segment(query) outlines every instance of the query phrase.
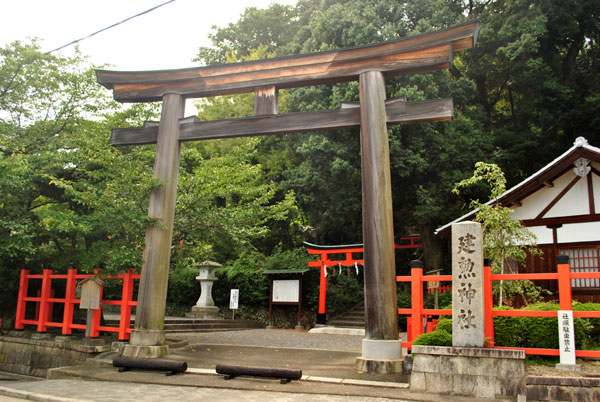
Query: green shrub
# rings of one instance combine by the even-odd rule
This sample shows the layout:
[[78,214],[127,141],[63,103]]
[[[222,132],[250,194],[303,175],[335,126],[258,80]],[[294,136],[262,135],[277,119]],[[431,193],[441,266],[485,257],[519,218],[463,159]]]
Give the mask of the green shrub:
[[237,259],[227,263],[221,268],[216,269],[215,273],[218,279],[214,284],[212,293],[216,306],[229,306],[230,289],[239,289],[239,304],[249,306],[268,305],[269,297],[269,284],[268,277],[261,273],[266,269],[265,266],[266,257],[259,253],[253,252],[242,255]]
[[[578,319],[586,323],[586,337],[585,348],[596,348],[600,346],[600,318],[582,318]],[[600,311],[600,303],[579,303],[573,302],[573,311]]]
[[[496,346],[519,346],[524,347],[526,336],[526,330],[524,327],[523,317],[502,317],[494,317],[494,342]],[[505,306],[493,308],[496,310],[514,310],[513,308]]]
[[[264,306],[268,307],[270,280],[269,276],[262,273],[267,270],[298,269],[306,268],[308,264],[308,255],[304,248],[291,250],[277,251],[269,257],[257,252],[250,252],[242,255],[237,259],[224,263],[222,268],[217,269],[215,273],[218,279],[214,284],[212,294],[216,305],[222,307],[229,307],[230,289],[239,289],[239,306],[260,307]],[[311,272],[304,273],[303,288],[303,299],[306,308],[312,308],[314,296],[318,294],[318,269],[311,269]]]
[[[557,318],[543,317],[522,317],[527,333],[526,347],[545,348],[559,349],[558,325]],[[579,318],[574,318],[574,325],[575,341],[578,349],[581,349],[585,343],[585,338],[586,334],[585,327],[585,322]],[[559,311],[559,305],[555,303],[539,303],[531,304],[523,308],[523,310],[532,311]]]
[[170,310],[170,314],[174,314],[173,311],[180,310],[184,307],[190,307],[195,304],[200,295],[200,283],[195,279],[199,272],[198,268],[188,267],[186,268],[176,268],[169,271],[168,289],[167,296],[167,305]]
[[364,300],[364,285],[362,282],[362,274],[357,277],[354,273],[354,268],[352,268],[351,275],[346,275],[346,269],[343,267],[341,275],[331,276],[327,276],[327,289],[326,306],[327,312],[334,316],[348,310],[360,302]]
[[[557,318],[551,317],[494,317],[494,323],[495,345],[502,346],[559,349],[558,327]],[[590,340],[597,339],[592,337],[592,325],[584,319],[580,318],[574,318],[574,326],[575,340],[578,349],[582,349],[590,344]],[[531,304],[521,309],[528,311],[555,311],[559,310],[559,304],[546,302]],[[512,308],[506,307],[498,307],[493,310],[512,310]]]
[[445,331],[441,330],[437,330],[432,332],[423,334],[418,337],[413,341],[413,345],[422,345],[445,346],[452,346],[452,335]]
[[452,319],[448,318],[443,318],[438,321],[436,328],[436,331],[441,330],[445,331],[450,334],[452,334]]

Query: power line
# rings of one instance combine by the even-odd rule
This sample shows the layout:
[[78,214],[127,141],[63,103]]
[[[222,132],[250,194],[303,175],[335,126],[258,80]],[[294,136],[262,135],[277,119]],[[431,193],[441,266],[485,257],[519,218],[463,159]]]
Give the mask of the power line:
[[102,32],[117,26],[135,18],[141,16],[157,9],[172,2],[177,0],[170,0],[137,14],[127,18],[121,21],[104,28],[89,35],[72,41],[71,42],[52,50],[45,53],[49,54],[62,49],[69,46],[80,42],[84,40],[94,36]]

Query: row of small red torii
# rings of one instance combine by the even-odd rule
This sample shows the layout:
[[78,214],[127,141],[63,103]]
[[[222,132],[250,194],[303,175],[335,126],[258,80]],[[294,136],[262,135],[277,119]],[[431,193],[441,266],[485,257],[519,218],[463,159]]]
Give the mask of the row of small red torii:
[[[314,255],[318,255],[320,259],[313,261],[309,261],[308,266],[320,268],[320,280],[319,303],[317,318],[317,324],[326,324],[326,303],[327,281],[327,268],[339,266],[344,266],[349,267],[353,266],[358,267],[358,265],[364,266],[364,260],[361,258],[354,258],[354,254],[362,254],[364,250],[363,244],[358,244],[338,246],[321,246],[305,242],[308,254]],[[399,243],[394,243],[394,249],[412,249],[421,248],[424,246],[420,243],[421,235],[407,235],[399,238]],[[332,259],[333,255],[345,254],[345,259]]]

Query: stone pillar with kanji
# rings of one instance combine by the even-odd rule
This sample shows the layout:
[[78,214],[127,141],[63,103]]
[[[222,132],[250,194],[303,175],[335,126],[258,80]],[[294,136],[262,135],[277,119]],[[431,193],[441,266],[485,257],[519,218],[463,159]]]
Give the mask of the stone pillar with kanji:
[[461,222],[452,225],[452,269],[453,347],[484,347],[484,303],[483,280],[483,236],[481,224],[476,222]]

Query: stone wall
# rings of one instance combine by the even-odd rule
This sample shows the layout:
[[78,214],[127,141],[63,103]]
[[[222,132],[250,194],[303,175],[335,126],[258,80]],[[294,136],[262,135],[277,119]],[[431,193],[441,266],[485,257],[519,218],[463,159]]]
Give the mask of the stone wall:
[[45,339],[31,339],[18,337],[4,336],[0,336],[0,371],[40,377],[46,377],[48,369],[58,367],[82,364],[88,357],[92,357],[103,351],[110,349],[110,346],[86,346],[79,344],[72,344],[68,341],[68,337],[59,337],[62,342],[57,342],[51,338]]
[[410,385],[413,391],[491,398],[498,396],[516,396],[524,393],[524,351],[457,347],[426,346],[416,345],[412,347],[413,364]]
[[562,401],[585,402],[595,402],[600,401],[600,378],[576,377],[546,377],[530,376],[525,378],[527,401],[533,402],[544,401]]

